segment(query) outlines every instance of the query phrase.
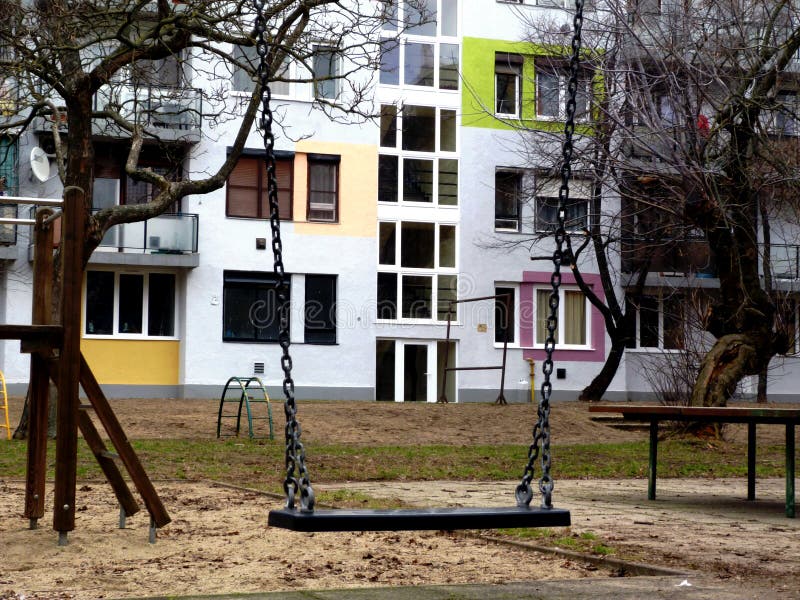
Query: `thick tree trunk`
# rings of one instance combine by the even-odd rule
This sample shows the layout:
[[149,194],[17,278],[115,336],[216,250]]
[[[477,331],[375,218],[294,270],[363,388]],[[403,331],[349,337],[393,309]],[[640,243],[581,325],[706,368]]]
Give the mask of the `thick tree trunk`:
[[579,397],[579,401],[584,401],[593,402],[600,401],[610,385],[618,369],[625,351],[625,340],[612,344],[610,351],[601,370],[588,385],[582,391]]
[[724,406],[735,390],[737,384],[745,376],[758,374],[763,368],[767,359],[772,356],[771,339],[764,339],[765,336],[748,333],[725,335],[719,338],[702,361],[696,384],[693,390],[690,402],[690,406]]

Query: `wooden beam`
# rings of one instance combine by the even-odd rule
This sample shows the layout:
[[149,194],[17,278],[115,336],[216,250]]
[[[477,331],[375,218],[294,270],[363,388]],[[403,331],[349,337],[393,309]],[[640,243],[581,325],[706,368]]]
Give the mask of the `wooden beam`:
[[83,191],[73,185],[65,188],[62,230],[62,277],[60,311],[63,330],[63,340],[59,363],[58,390],[56,456],[53,528],[59,532],[59,544],[66,544],[66,533],[75,529],[75,511],[80,363],[80,335],[83,268],[83,247],[85,239],[87,209]]
[[[45,356],[33,353],[31,357],[29,396],[29,422],[27,456],[25,510],[24,514],[30,521],[31,528],[35,528],[38,519],[44,516],[47,439],[49,408],[49,386],[50,382],[48,360],[53,351],[49,350]],[[35,247],[33,277],[32,321],[36,327],[51,324],[52,308],[53,259],[52,247],[53,241],[53,225],[43,223],[44,219],[51,214],[52,210],[44,210],[37,214],[37,223],[35,229]],[[60,341],[61,327],[57,330]]]
[[162,527],[169,523],[171,519],[122,428],[101,388],[84,357],[80,354],[80,382],[99,419],[103,425],[121,460],[125,466],[133,482],[140,494],[156,526]]
[[89,415],[85,410],[80,410],[79,415],[79,426],[84,438],[98,462],[114,492],[116,497],[126,516],[130,516],[138,512],[140,508],[112,456],[108,451]]

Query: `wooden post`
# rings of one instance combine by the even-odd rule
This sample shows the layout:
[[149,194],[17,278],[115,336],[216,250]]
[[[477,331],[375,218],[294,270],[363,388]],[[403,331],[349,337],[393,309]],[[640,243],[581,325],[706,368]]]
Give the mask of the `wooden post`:
[[[41,354],[37,352],[31,354],[29,394],[29,424],[27,456],[25,506],[24,515],[29,519],[30,529],[35,529],[39,518],[43,517],[44,511],[49,393],[49,378],[47,361],[52,350]],[[52,305],[53,259],[53,223],[44,223],[45,219],[54,212],[50,209],[40,209],[36,215],[34,254],[32,315],[32,323],[36,325],[45,325],[51,323]]]
[[66,545],[66,534],[75,529],[75,512],[80,360],[80,334],[83,267],[83,250],[86,226],[86,209],[83,190],[69,186],[65,189],[62,222],[62,260],[61,317],[63,332],[63,342],[59,360],[56,456],[53,527],[59,534],[59,545]]

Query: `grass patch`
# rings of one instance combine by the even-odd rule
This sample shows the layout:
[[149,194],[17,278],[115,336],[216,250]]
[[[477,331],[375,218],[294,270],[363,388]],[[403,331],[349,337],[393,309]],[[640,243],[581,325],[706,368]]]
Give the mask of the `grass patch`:
[[[522,474],[528,448],[516,446],[385,446],[319,445],[307,447],[307,465],[314,482],[434,480],[489,480],[515,479]],[[178,440],[149,439],[131,442],[150,476],[156,479],[212,479],[281,493],[284,465],[282,441],[227,439]],[[648,445],[646,441],[612,444],[554,445],[552,451],[554,478],[641,478],[647,475]],[[659,477],[746,477],[746,448],[744,444],[676,439],[659,443]],[[26,458],[25,442],[1,440],[0,445],[0,477],[24,477]],[[762,477],[784,477],[784,447],[775,445],[758,447],[757,476]],[[102,474],[88,448],[81,441],[78,454],[78,478],[101,478]],[[49,477],[53,477],[54,443],[50,443],[48,457]]]
[[497,535],[525,541],[531,541],[541,546],[554,547],[582,553],[590,553],[604,556],[616,553],[613,548],[602,541],[596,533],[590,531],[574,532],[570,527],[556,529],[544,528],[503,529],[497,530]]

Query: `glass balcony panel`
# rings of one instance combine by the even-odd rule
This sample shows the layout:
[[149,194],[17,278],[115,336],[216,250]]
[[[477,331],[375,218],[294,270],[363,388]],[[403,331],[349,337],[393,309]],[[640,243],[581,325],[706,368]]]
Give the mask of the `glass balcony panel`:
[[182,213],[178,214],[172,214],[166,213],[143,222],[129,223],[118,225],[111,228],[104,237],[99,250],[118,250],[145,253],[174,254],[197,253],[198,215]]

